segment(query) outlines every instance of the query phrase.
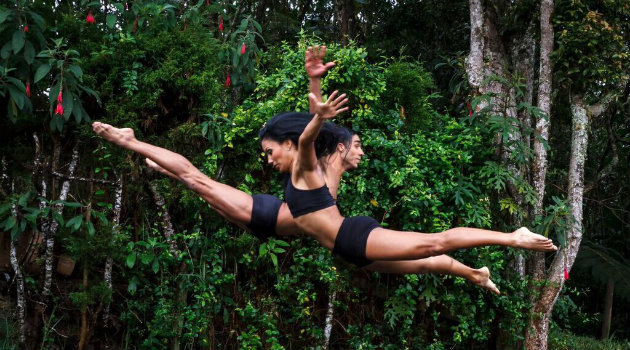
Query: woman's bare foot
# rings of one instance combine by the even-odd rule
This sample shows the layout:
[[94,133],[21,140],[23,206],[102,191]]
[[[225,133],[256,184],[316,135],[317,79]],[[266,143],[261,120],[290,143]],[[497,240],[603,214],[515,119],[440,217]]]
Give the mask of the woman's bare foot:
[[539,251],[556,251],[557,247],[553,244],[552,240],[545,237],[541,235],[533,233],[525,227],[521,227],[512,233],[515,237],[515,247]]
[[94,132],[106,140],[114,144],[124,148],[128,148],[128,146],[131,142],[136,140],[133,129],[127,128],[116,128],[108,124],[103,123],[99,122],[94,122],[92,125]]
[[490,278],[490,273],[488,267],[482,267],[482,268],[475,270],[475,280],[472,282],[480,287],[488,290],[500,296],[500,292],[493,281]]

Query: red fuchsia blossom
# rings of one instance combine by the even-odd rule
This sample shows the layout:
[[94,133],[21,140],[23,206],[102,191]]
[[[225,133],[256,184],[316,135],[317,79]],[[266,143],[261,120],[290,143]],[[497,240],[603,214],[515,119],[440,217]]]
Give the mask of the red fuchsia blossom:
[[27,25],[24,25],[23,31],[26,32],[30,31],[29,30]]
[[222,16],[219,16],[219,28],[220,32],[223,32],[224,25],[223,24],[223,20]]
[[569,274],[566,268],[564,268],[564,280],[568,280],[569,278]]
[[231,84],[230,74],[228,72],[225,83],[225,87],[228,88]]
[[26,85],[26,95],[29,99],[31,96],[30,82],[27,82]]
[[468,101],[467,104],[467,109],[469,113],[469,117],[472,117],[472,110],[470,101]]
[[56,109],[55,110],[55,114],[57,114],[61,116],[62,116],[64,112],[63,107],[61,103],[57,103]]
[[85,20],[88,25],[93,24],[95,23],[95,19],[91,11],[90,10]]
[[245,43],[243,43],[241,49],[241,55],[245,54],[246,50],[246,46]]
[[57,100],[58,103],[62,103],[63,102],[62,95],[62,91],[59,91],[58,95],[56,100]]

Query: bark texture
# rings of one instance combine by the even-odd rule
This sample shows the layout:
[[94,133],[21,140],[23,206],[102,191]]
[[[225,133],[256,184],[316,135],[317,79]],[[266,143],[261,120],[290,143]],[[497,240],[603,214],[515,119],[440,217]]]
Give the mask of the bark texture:
[[484,43],[483,26],[484,22],[483,11],[481,0],[470,0],[469,4],[470,10],[470,24],[471,28],[470,39],[470,52],[465,62],[469,85],[477,93],[479,93],[484,77],[483,51]]
[[[113,242],[120,231],[120,220],[122,205],[123,179],[122,174],[118,177],[114,201],[113,217],[112,222],[112,240]],[[107,256],[104,272],[104,280],[109,289],[112,290],[112,274],[113,260],[111,256]],[[110,304],[108,302],[104,307],[103,316],[103,320],[106,327],[108,324],[110,308]]]
[[339,33],[340,38],[340,42],[342,46],[346,46],[353,34],[354,18],[354,0],[335,0],[335,10],[337,26]]
[[605,299],[604,312],[603,317],[602,328],[601,339],[604,340],[608,339],[610,331],[611,321],[613,302],[615,281],[611,278],[612,279],[608,279],[607,284]]
[[543,202],[545,191],[545,184],[547,165],[547,151],[543,142],[548,141],[549,133],[549,118],[551,110],[551,99],[552,75],[550,55],[553,50],[554,34],[551,22],[551,18],[553,11],[553,0],[542,0],[540,10],[541,14],[540,23],[541,38],[540,43],[540,57],[539,74],[538,97],[538,107],[548,118],[538,118],[536,121],[536,131],[540,138],[534,138],[533,142],[534,154],[535,156],[533,166],[533,181],[537,196],[537,200],[533,211],[534,215],[540,215],[542,211]]
[[154,202],[158,210],[161,214],[164,227],[164,231],[163,233],[165,240],[169,243],[170,247],[170,251],[173,256],[177,258],[178,257],[178,253],[176,241],[173,239],[174,231],[169,213],[166,207],[164,198],[159,191],[155,183],[151,183],[149,187],[150,187],[154,200]]
[[[50,291],[52,283],[53,264],[54,244],[54,237],[59,227],[59,223],[53,219],[48,234],[45,240],[45,275],[44,284],[42,292],[43,296],[50,296],[51,292]],[[79,160],[79,142],[77,142],[74,147],[71,161],[68,168],[68,175],[72,178]],[[63,182],[59,197],[59,200],[65,201],[67,198],[71,181],[67,180]],[[54,210],[61,214],[63,210],[64,205],[60,203],[55,206]],[[58,153],[57,149],[54,153]]]
[[[19,343],[24,345],[26,340],[26,325],[25,321],[26,301],[25,295],[24,280],[17,256],[16,240],[11,237],[10,242],[10,262],[15,275],[16,291],[17,302],[16,309],[16,316],[19,328],[18,335]],[[17,209],[15,205],[13,205],[11,210],[14,217],[18,217]]]
[[328,304],[328,308],[326,316],[324,332],[324,344],[323,349],[326,350],[329,348],[330,336],[331,336],[332,326],[334,311],[334,304],[336,297],[336,291],[333,291],[330,295]]
[[[553,50],[554,34],[551,19],[553,11],[553,0],[542,0],[540,7],[540,57],[539,74],[538,97],[538,107],[546,117],[538,117],[536,121],[536,133],[540,136],[534,138],[533,143],[534,158],[532,166],[532,172],[533,186],[537,196],[536,202],[532,209],[532,218],[542,214],[542,210],[545,193],[545,185],[547,166],[547,152],[545,145],[549,138],[549,131],[551,107],[552,71],[550,56]],[[529,272],[537,282],[545,278],[544,253],[533,253],[530,258],[529,265]]]
[[539,297],[534,304],[525,342],[526,349],[546,350],[548,345],[549,320],[555,303],[564,284],[563,273],[564,268],[570,271],[578,252],[582,237],[583,198],[584,182],[584,169],[587,149],[589,120],[586,107],[581,96],[577,96],[573,98],[571,111],[573,116],[572,131],[571,156],[568,177],[568,202],[571,214],[573,218],[567,232],[566,246],[561,249],[552,262],[548,277],[549,283],[542,289]]

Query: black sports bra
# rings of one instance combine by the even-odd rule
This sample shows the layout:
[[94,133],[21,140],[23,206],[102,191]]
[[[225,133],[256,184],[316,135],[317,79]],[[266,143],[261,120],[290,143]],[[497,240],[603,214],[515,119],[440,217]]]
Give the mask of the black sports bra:
[[294,218],[323,209],[336,205],[326,184],[319,188],[311,190],[302,190],[294,187],[290,178],[288,179],[285,191],[285,199],[291,213]]

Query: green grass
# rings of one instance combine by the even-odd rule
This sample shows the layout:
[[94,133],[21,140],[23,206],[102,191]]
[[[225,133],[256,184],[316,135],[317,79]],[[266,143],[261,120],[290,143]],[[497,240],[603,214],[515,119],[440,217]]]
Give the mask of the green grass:
[[630,341],[626,340],[620,340],[608,339],[604,341],[595,338],[583,336],[579,336],[568,332],[553,331],[549,336],[549,350],[626,350],[630,349]]
[[3,315],[0,318],[0,349],[6,350],[10,350],[17,349],[18,345],[15,338],[14,329],[14,320],[10,317]]

